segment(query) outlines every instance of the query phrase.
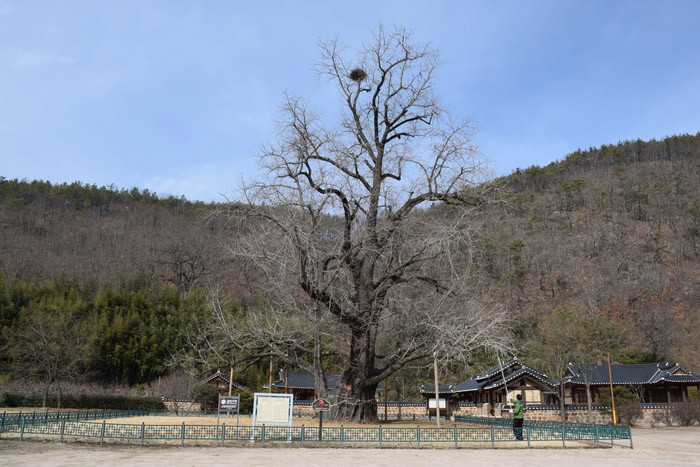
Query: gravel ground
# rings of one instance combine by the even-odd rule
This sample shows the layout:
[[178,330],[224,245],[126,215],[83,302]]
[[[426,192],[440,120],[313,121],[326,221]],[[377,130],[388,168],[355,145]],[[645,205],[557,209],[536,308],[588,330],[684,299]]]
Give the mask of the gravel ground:
[[150,466],[154,465],[183,466],[235,465],[240,466],[306,466],[320,464],[405,467],[410,466],[435,465],[440,467],[469,465],[474,466],[506,465],[525,466],[563,465],[584,466],[633,466],[700,465],[700,427],[687,428],[633,429],[634,449],[615,447],[611,449],[479,449],[362,449],[358,448],[340,449],[315,448],[309,449],[290,448],[230,447],[146,447],[106,445],[102,447],[97,444],[42,442],[20,442],[16,440],[0,439],[0,465],[103,466]]

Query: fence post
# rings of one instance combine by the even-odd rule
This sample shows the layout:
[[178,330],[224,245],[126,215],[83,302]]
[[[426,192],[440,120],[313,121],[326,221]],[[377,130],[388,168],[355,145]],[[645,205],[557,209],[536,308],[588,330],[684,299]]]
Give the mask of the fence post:
[[225,422],[222,425],[222,439],[221,444],[222,442],[222,447],[224,447],[225,435],[225,431],[226,427]]
[[417,439],[418,449],[422,448],[421,447],[420,440],[420,425],[418,425],[417,428]]
[[454,426],[454,443],[455,449],[458,449],[458,433],[456,423]]
[[301,446],[303,449],[304,445],[305,431],[305,427],[303,423],[302,425],[301,430]]
[[185,433],[185,422],[182,423],[181,434],[181,447],[184,447]]
[[610,441],[611,449],[613,446],[613,439],[614,433],[613,434],[614,427],[617,425],[611,425],[610,428]]
[[25,427],[25,418],[21,418],[21,425],[20,438],[20,442],[24,441],[23,440],[24,431]]
[[342,424],[341,426],[340,433],[341,449],[343,448],[344,440],[344,428]]
[[106,421],[103,420],[101,431],[100,442],[100,446],[103,446],[103,442],[105,433],[105,429]]
[[562,423],[562,437],[563,449],[566,449],[565,439],[566,435],[566,423]]
[[380,423],[379,428],[379,448],[382,448],[382,426]]
[[596,448],[598,448],[600,447],[599,442],[599,428],[597,424],[595,424],[595,434],[596,444]]
[[60,440],[61,444],[63,442],[65,429],[66,420],[62,420],[61,423]]
[[264,448],[265,434],[265,424],[262,425],[261,442],[261,447]]
[[495,449],[495,446],[494,425],[491,425],[491,439],[492,449]]
[[631,449],[633,449],[633,444],[631,431],[631,427],[627,428],[629,429],[630,448]]
[[145,434],[145,422],[142,422],[140,437],[140,446],[143,447]]
[[530,433],[529,426],[524,427],[524,429],[526,431],[526,435],[527,439],[528,449],[530,449],[531,448],[530,443]]

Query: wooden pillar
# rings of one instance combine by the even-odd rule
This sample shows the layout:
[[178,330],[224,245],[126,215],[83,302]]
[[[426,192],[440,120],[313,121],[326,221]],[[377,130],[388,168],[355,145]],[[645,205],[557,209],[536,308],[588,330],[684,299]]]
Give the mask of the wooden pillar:
[[[288,381],[289,365],[287,361],[285,361],[285,394],[289,393],[288,392]],[[287,358],[289,354],[289,353],[288,349],[286,352]]]
[[273,372],[272,363],[272,355],[270,355],[269,362],[269,388],[268,392],[271,393],[272,393],[272,376]]
[[440,401],[439,392],[438,376],[437,361],[437,352],[434,352],[434,372],[435,388],[436,404],[436,408],[437,428],[440,428],[440,414],[439,399]]

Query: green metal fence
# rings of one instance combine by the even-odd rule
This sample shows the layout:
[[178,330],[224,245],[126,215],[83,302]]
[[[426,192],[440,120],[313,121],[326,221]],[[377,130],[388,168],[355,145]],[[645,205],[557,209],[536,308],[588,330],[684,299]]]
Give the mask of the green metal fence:
[[[627,425],[573,424],[544,421],[524,420],[523,427],[523,435],[528,437],[529,442],[546,440],[550,441],[555,438],[562,441],[564,448],[566,441],[588,441],[595,442],[597,447],[603,442],[613,445],[615,440],[622,440],[629,441],[629,447],[633,448],[631,432],[631,427]],[[479,425],[486,425],[494,427],[512,427],[512,419],[506,418],[469,416],[455,416],[455,421]]]
[[44,423],[64,420],[71,421],[107,419],[116,418],[125,418],[139,416],[148,416],[157,412],[149,410],[107,411],[89,410],[67,411],[47,411],[39,412],[35,411],[31,412],[4,412],[0,418],[0,433],[6,425],[14,425],[19,426],[22,419],[33,422],[40,423]]
[[[317,427],[237,426],[188,425],[184,423],[177,425],[122,424],[102,422],[76,421],[66,418],[54,420],[26,417],[21,417],[17,423],[5,423],[0,430],[3,434],[18,437],[22,441],[28,435],[57,436],[62,443],[66,437],[97,440],[102,444],[106,440],[121,440],[142,445],[156,442],[183,445],[203,441],[224,445],[228,442],[254,442],[264,446],[271,442],[299,443],[301,447],[320,444],[342,447],[347,445],[420,447],[424,446],[471,447],[489,447],[494,448],[508,444],[530,448],[538,444],[557,442],[565,449],[568,441],[584,441],[591,446],[600,447],[603,443],[613,445],[615,440],[628,440],[632,448],[630,426],[551,424],[540,423],[523,426],[523,441],[516,441],[512,428],[496,425],[504,422],[494,422],[488,427],[447,428],[405,427],[325,427],[321,429]],[[116,412],[103,412],[103,414],[113,414]]]

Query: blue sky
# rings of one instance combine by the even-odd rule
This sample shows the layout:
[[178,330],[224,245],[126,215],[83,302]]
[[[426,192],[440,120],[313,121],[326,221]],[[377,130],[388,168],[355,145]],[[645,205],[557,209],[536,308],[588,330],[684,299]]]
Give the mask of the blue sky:
[[333,117],[337,99],[330,85],[315,75],[319,39],[336,37],[356,49],[379,23],[410,28],[417,43],[431,42],[445,60],[436,81],[443,103],[457,116],[472,119],[477,127],[476,143],[498,174],[558,160],[574,150],[636,138],[647,139],[700,131],[700,1],[581,1],[363,1],[239,1],[67,0],[60,1],[0,0],[0,177],[134,187],[158,193],[208,201],[223,201],[223,194],[234,196],[240,179],[255,176],[255,157],[261,145],[275,140],[275,123],[284,92],[306,97],[321,114]]

